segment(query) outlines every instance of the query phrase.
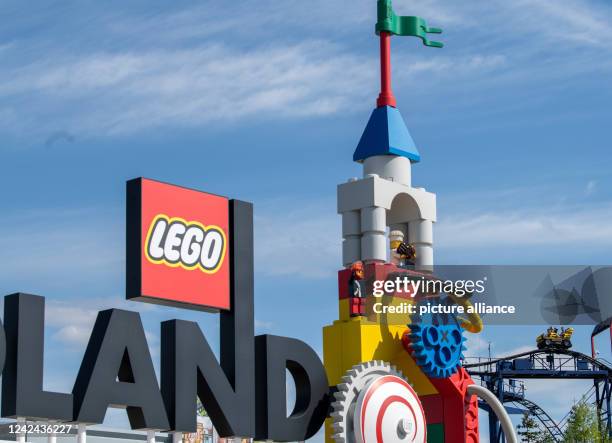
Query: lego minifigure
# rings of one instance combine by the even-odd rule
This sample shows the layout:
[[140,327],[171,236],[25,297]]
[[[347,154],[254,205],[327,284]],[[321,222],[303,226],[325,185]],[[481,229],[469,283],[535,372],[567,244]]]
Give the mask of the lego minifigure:
[[351,277],[349,281],[350,314],[352,316],[365,316],[365,301],[366,293],[363,282],[365,275],[363,262],[357,261],[351,265]]
[[413,268],[415,263],[416,253],[415,247],[411,244],[404,242],[404,233],[399,230],[394,230],[390,232],[389,236],[391,255],[391,263],[392,263],[401,268]]

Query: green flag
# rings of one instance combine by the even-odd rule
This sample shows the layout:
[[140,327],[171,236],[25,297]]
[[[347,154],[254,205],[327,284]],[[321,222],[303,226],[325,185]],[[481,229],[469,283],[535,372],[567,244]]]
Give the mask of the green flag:
[[443,31],[438,28],[429,28],[426,23],[422,18],[414,16],[398,16],[394,13],[391,0],[378,0],[378,21],[376,25],[376,33],[385,32],[400,36],[412,36],[420,38],[426,46],[441,48],[444,46],[441,42],[431,41],[427,38],[427,34],[439,34]]

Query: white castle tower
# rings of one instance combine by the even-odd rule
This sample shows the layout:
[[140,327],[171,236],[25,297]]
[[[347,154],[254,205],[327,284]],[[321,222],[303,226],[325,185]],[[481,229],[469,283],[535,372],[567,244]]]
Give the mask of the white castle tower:
[[411,181],[411,164],[420,161],[420,156],[397,107],[383,104],[374,110],[353,156],[353,160],[363,164],[363,178],[351,180],[338,186],[338,211],[342,216],[343,254],[343,265],[348,266],[356,261],[373,262],[384,262],[388,260],[388,251],[387,230],[401,230],[404,234],[404,241],[415,246],[417,254],[415,266],[417,270],[431,271],[433,267],[433,224],[436,220],[436,196],[422,188],[413,187]]
[[381,91],[377,100],[377,108],[373,111],[352,159],[363,164],[363,177],[338,186],[338,211],[342,216],[343,246],[343,265],[348,266],[356,261],[371,262],[387,262],[388,256],[387,229],[404,233],[404,242],[411,243],[416,249],[416,270],[433,271],[433,224],[436,220],[436,197],[422,188],[413,187],[411,181],[411,165],[420,161],[420,155],[398,109],[391,85],[391,35],[408,35],[420,38],[426,46],[442,48],[442,43],[428,40],[427,33],[440,33],[441,29],[431,28],[419,17],[398,17],[393,11],[390,0],[379,0],[376,32],[380,37],[380,57]]

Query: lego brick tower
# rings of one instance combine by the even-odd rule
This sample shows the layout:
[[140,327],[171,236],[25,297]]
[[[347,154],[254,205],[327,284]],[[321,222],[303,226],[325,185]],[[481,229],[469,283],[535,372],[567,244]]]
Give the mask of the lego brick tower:
[[[436,195],[418,187],[412,187],[411,167],[420,161],[420,154],[396,105],[391,86],[390,35],[409,35],[421,38],[426,46],[442,47],[440,43],[428,41],[426,34],[442,32],[428,26],[418,17],[399,17],[393,13],[390,0],[379,0],[376,32],[380,37],[381,91],[374,109],[353,155],[353,161],[362,164],[362,175],[338,186],[337,195],[338,212],[342,217],[342,233],[343,239],[342,262],[344,268],[338,273],[339,301],[338,320],[323,329],[324,361],[330,384],[339,386],[347,380],[347,371],[364,362],[388,363],[409,381],[419,399],[426,418],[427,442],[478,442],[476,399],[466,397],[465,386],[471,379],[461,367],[449,377],[437,378],[423,368],[408,344],[410,333],[406,321],[391,320],[387,315],[374,313],[367,305],[372,299],[369,295],[372,281],[388,279],[390,275],[410,275],[412,279],[432,275],[434,263],[433,244],[433,225],[436,220]],[[338,415],[354,413],[339,408],[326,423],[326,442],[349,441],[354,437],[345,428],[350,419],[339,419]],[[394,247],[390,248],[389,232],[402,241],[411,245],[416,253],[409,271],[393,261]],[[381,299],[385,305],[413,303],[418,299],[408,295],[386,294]],[[355,280],[364,282],[360,287]]]

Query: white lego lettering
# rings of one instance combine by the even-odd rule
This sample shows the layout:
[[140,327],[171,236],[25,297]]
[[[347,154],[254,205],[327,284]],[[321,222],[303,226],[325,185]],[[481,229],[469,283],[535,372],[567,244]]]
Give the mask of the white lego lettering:
[[158,218],[155,222],[153,226],[152,234],[149,242],[148,253],[151,258],[155,260],[161,260],[164,255],[164,251],[161,245],[162,240],[167,226],[167,220],[162,218]]
[[216,226],[205,226],[197,222],[188,222],[179,218],[170,218],[164,215],[158,215],[151,224],[147,237],[145,248],[145,253],[150,262],[157,263],[163,263],[172,267],[178,266],[191,270],[197,267],[204,272],[213,273],[217,271],[224,260],[226,249],[226,236],[222,229]]

